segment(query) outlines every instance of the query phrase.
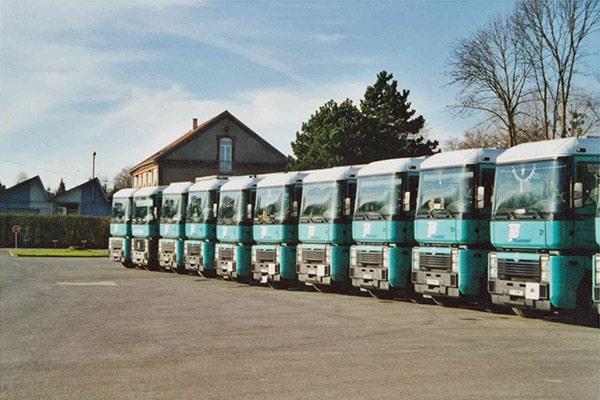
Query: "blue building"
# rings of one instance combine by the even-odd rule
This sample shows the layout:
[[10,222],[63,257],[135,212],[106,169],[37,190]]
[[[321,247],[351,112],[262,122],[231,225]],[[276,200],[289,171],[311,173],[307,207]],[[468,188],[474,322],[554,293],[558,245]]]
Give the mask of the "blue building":
[[49,194],[44,187],[39,175],[17,184],[0,192],[0,213],[15,214],[26,214],[49,215],[53,214],[54,207]]
[[39,175],[4,190],[0,191],[0,213],[13,214],[51,215],[55,214],[64,215],[71,214],[93,216],[110,216],[111,205],[101,184],[97,178],[88,181],[52,198],[44,186]]
[[93,216],[106,216],[110,215],[111,209],[111,203],[107,198],[104,190],[98,178],[95,178],[68,190],[52,199],[54,206],[54,214],[67,215],[71,214]]

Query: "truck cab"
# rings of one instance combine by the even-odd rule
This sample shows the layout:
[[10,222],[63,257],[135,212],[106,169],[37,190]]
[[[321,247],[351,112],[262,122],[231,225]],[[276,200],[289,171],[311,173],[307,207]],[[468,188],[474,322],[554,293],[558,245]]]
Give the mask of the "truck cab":
[[591,193],[598,187],[600,156],[600,140],[570,138],[521,144],[510,149],[498,157],[495,181],[495,191],[491,222],[491,240],[496,250],[489,255],[489,276],[488,289],[493,303],[512,308],[518,315],[530,316],[557,311],[585,315],[591,310],[592,258],[598,246],[594,238],[594,220],[597,210],[597,197]]
[[256,192],[256,186],[260,179],[256,177],[233,177],[221,187],[219,199],[217,224],[216,267],[216,274],[222,278],[245,282],[252,280],[251,261],[251,248],[254,243],[252,226],[253,218],[253,208]]
[[132,231],[131,227],[133,203],[133,195],[137,189],[129,188],[119,190],[113,195],[112,206],[112,211],[110,223],[109,256],[110,260],[122,263],[122,265],[128,268],[135,267],[131,259],[131,239]]
[[399,158],[372,162],[364,167],[358,172],[356,198],[352,224],[352,237],[355,243],[350,250],[350,275],[354,287],[367,291],[373,296],[379,298],[385,297],[412,296],[411,272],[412,248],[416,243],[414,239],[414,220],[420,165],[424,158]]
[[256,244],[252,246],[252,275],[254,280],[277,288],[297,285],[296,263],[296,254],[298,239],[298,228],[299,206],[302,194],[302,182],[307,173],[300,172],[288,172],[267,175],[257,184],[254,210],[253,233],[253,238]]
[[600,183],[596,190],[597,194],[596,198],[597,208],[595,220],[595,235],[597,247],[595,256],[594,254],[592,273],[593,275],[592,283],[593,281],[593,301],[597,310],[597,311],[600,316],[600,249],[599,251],[600,245]]
[[352,214],[356,189],[356,177],[360,168],[349,166],[319,170],[311,172],[304,178],[298,230],[300,243],[297,248],[297,264],[296,268],[299,281],[313,286],[320,291],[346,290],[351,287],[349,275],[349,250],[352,243]]
[[413,263],[412,280],[415,291],[439,304],[450,305],[466,302],[487,303],[488,299],[486,289],[487,256],[491,248],[489,233],[489,220],[496,158],[504,151],[497,149],[469,149],[435,154],[421,163],[416,217],[414,222],[415,236],[418,246],[413,248]]
[[209,179],[198,180],[189,189],[188,199],[187,216],[185,228],[186,239],[184,245],[184,259],[185,269],[190,272],[196,272],[200,275],[207,277],[215,277],[215,262],[216,226],[220,187],[228,180],[221,178],[211,178]]
[[162,204],[162,193],[167,186],[153,186],[138,189],[133,196],[132,233],[132,262],[137,266],[152,270],[160,269],[157,256],[158,249],[159,229],[159,214]]
[[160,211],[159,228],[160,238],[158,244],[158,259],[160,267],[164,270],[168,270],[180,273],[186,272],[184,265],[184,247],[186,213],[189,187],[193,184],[190,182],[176,182],[169,185],[163,192],[162,206]]

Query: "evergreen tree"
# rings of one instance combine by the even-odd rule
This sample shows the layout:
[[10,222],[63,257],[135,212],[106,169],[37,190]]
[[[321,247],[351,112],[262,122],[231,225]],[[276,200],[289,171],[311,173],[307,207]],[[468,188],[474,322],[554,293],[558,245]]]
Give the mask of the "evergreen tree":
[[302,125],[302,131],[296,133],[296,140],[290,144],[295,155],[288,157],[288,168],[297,170],[332,167],[341,165],[362,164],[377,160],[404,157],[410,157],[433,154],[439,142],[426,140],[419,133],[426,122],[422,116],[414,117],[416,112],[410,109],[411,105],[408,101],[409,91],[404,89],[402,93],[397,90],[398,81],[392,80],[393,75],[383,71],[378,75],[376,84],[367,88],[359,109],[348,99],[338,105],[333,99],[326,103]]
[[364,98],[361,102],[361,111],[366,125],[373,136],[371,146],[372,153],[368,161],[383,159],[429,155],[433,154],[438,145],[437,141],[426,141],[419,133],[424,126],[426,120],[420,115],[415,117],[416,111],[410,109],[411,104],[408,100],[409,90],[398,91],[398,82],[393,79],[393,75],[383,71],[378,74],[376,83],[372,86],[367,87]]
[[62,178],[61,179],[59,185],[56,191],[55,196],[58,196],[66,192],[66,189],[65,184]]

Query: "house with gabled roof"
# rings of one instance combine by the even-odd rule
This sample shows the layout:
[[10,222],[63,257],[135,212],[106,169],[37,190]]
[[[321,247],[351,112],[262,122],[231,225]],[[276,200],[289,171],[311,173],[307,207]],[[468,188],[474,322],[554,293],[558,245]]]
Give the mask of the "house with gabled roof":
[[13,214],[28,214],[51,215],[53,212],[53,204],[47,191],[44,186],[40,177],[36,176],[1,191],[0,192],[0,213]]
[[106,195],[105,191],[98,178],[94,178],[68,190],[61,194],[54,197],[52,201],[55,206],[55,213],[65,215],[72,214],[92,216],[106,216],[110,215],[111,209],[111,204]]
[[215,175],[228,176],[257,174],[284,171],[287,157],[228,111],[225,111],[199,125],[197,119],[193,118],[192,129],[154,154],[133,167],[130,171],[134,179],[134,188],[159,185],[167,185],[173,182],[186,181],[193,181],[197,177]]

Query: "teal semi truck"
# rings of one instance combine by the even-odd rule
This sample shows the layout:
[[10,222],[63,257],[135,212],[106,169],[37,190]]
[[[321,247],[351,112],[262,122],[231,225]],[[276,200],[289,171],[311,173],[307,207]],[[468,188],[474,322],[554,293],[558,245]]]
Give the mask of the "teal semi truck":
[[251,248],[254,243],[253,238],[253,208],[256,192],[256,186],[260,179],[256,177],[234,177],[221,186],[219,199],[217,225],[216,266],[216,274],[222,278],[240,281],[251,281],[252,277],[251,264]]
[[349,274],[349,250],[352,243],[352,217],[353,207],[356,190],[356,179],[359,167],[346,166],[314,171],[306,175],[303,181],[303,189],[298,231],[300,243],[297,248],[297,264],[296,268],[299,281],[315,287],[318,291],[343,290],[348,289],[351,285]]
[[118,190],[113,196],[112,205],[112,213],[110,222],[109,257],[112,261],[119,262],[124,266],[128,268],[135,267],[131,259],[131,236],[132,232],[131,228],[133,204],[133,195],[137,189],[129,188]]
[[[600,314],[600,250],[597,248],[594,256],[592,274],[593,272],[593,300],[597,310],[598,314]],[[600,249],[600,185],[596,187],[597,195],[596,197],[597,201],[597,206],[595,222],[595,232],[596,244]]]
[[415,244],[414,237],[414,220],[419,174],[419,168],[424,158],[401,158],[373,162],[362,168],[358,173],[356,198],[352,226],[352,235],[355,243],[350,250],[350,274],[353,286],[367,291],[373,296],[379,298],[384,297],[411,296],[412,288],[411,280],[412,260],[412,248]]
[[227,181],[225,178],[213,178],[198,180],[189,188],[188,199],[187,216],[185,228],[185,234],[187,238],[184,243],[184,259],[185,269],[189,272],[196,272],[201,275],[207,277],[215,277],[215,257],[217,213],[220,187]]
[[594,238],[594,220],[597,210],[597,198],[592,192],[598,187],[600,155],[600,140],[569,138],[521,144],[510,149],[497,158],[494,201],[491,219],[491,240],[496,250],[489,255],[489,276],[488,289],[493,303],[512,308],[517,315],[532,316],[544,312],[562,311],[586,318],[591,310],[592,258],[599,247]]
[[160,267],[164,270],[168,270],[180,273],[185,273],[184,256],[185,227],[188,196],[189,187],[193,184],[190,182],[176,182],[169,185],[163,192],[162,206],[160,211],[159,228],[160,238],[158,244],[158,259]]
[[159,214],[162,204],[162,193],[167,186],[153,186],[138,189],[133,195],[132,234],[132,263],[137,266],[153,270],[158,270],[159,266],[157,254],[158,252],[159,228]]
[[435,154],[421,163],[416,216],[414,224],[415,236],[418,246],[413,248],[413,263],[412,280],[415,292],[442,305],[452,305],[462,302],[488,303],[489,299],[486,289],[487,256],[491,248],[489,232],[489,221],[496,159],[504,151],[497,149],[469,149]]
[[302,181],[306,174],[302,172],[289,172],[266,175],[256,186],[256,196],[254,210],[253,239],[256,244],[252,246],[252,275],[254,280],[276,288],[294,286],[298,283],[296,269],[296,253],[298,241],[298,224],[299,208],[302,192]]

